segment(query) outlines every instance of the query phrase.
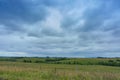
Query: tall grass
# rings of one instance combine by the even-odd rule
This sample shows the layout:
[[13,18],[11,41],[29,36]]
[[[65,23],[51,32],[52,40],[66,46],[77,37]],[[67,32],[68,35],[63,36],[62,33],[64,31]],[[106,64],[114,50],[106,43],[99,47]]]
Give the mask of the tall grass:
[[118,67],[105,66],[95,65],[74,65],[58,64],[44,64],[30,63],[14,62],[0,62],[0,80],[120,80],[120,68]]

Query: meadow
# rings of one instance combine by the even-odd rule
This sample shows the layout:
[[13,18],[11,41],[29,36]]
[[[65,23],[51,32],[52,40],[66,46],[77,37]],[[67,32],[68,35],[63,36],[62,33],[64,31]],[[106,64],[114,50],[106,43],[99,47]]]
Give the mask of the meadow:
[[114,63],[119,63],[119,59],[117,58],[104,59],[98,58],[80,58],[82,59],[76,58],[0,58],[0,80],[120,80],[120,68],[118,64],[116,65],[112,65],[98,64],[98,63],[102,62],[100,63],[104,62],[108,64],[107,62]]

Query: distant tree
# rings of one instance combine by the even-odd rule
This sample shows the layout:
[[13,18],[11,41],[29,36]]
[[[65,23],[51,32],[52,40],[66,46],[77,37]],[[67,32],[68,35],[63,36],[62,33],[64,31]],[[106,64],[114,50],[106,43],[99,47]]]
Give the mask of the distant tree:
[[114,60],[108,60],[108,62],[114,62]]
[[120,62],[120,59],[115,60],[118,61]]

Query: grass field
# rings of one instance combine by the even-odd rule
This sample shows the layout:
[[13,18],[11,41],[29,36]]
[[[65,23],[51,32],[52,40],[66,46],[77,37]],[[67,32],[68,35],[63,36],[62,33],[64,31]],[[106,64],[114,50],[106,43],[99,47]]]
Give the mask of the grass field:
[[0,62],[0,80],[120,80],[120,67],[109,66],[95,65],[76,65],[60,64],[54,64],[38,63],[29,63],[17,62],[1,61]]

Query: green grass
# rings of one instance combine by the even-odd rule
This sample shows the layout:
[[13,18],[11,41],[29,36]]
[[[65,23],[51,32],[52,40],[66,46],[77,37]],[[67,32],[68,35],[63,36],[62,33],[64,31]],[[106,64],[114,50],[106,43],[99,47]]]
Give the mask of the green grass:
[[29,57],[25,58],[27,57],[16,57],[12,58],[8,57],[9,58],[0,58],[0,61],[6,61],[17,62],[32,63],[45,63],[49,64],[47,63],[52,64],[71,64],[71,65],[75,64],[76,66],[76,64],[81,65],[99,65],[114,66],[119,66],[120,68],[120,58],[52,58],[48,57],[44,58],[37,58],[33,57],[27,58]]
[[120,80],[120,67],[105,66],[99,65],[75,65],[59,64],[53,64],[37,63],[30,63],[16,62],[0,61],[0,80]]

